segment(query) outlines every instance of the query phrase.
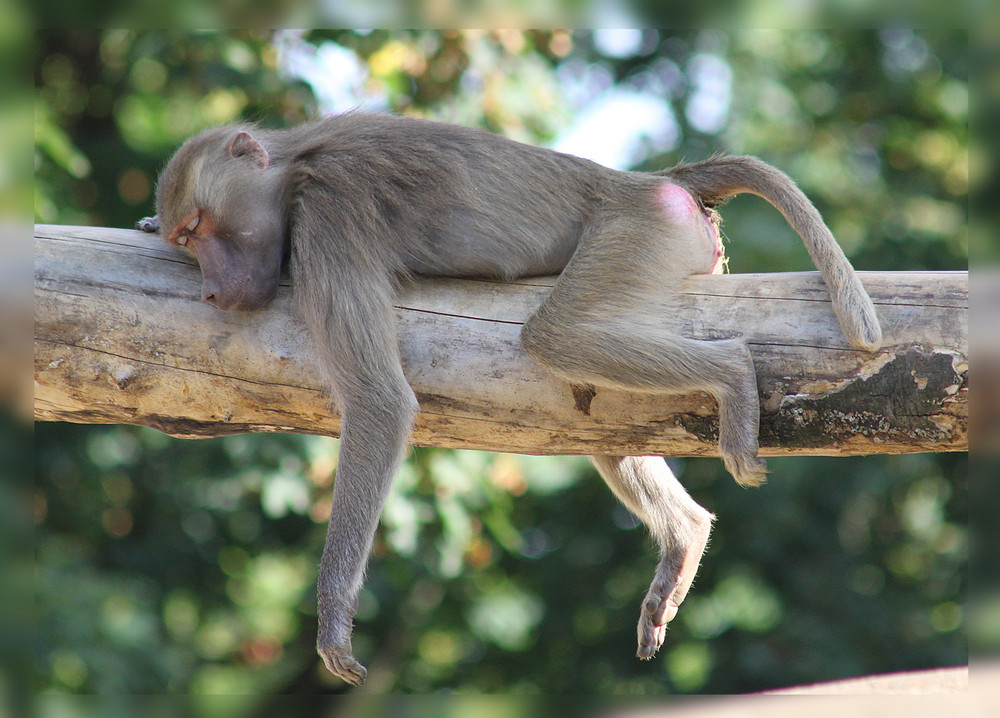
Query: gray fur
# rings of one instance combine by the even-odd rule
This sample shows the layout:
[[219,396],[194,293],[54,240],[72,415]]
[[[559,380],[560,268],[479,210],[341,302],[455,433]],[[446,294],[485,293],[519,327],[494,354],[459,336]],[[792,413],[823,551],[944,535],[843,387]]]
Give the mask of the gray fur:
[[[409,274],[507,278],[562,272],[553,291],[523,327],[522,343],[529,356],[570,382],[653,393],[700,389],[717,396],[720,414],[720,452],[728,469],[741,484],[758,484],[766,475],[757,440],[759,406],[752,358],[742,340],[703,342],[680,336],[675,318],[677,285],[688,275],[718,270],[715,203],[735,192],[755,192],[777,206],[802,237],[831,290],[836,311],[849,341],[864,349],[876,349],[882,337],[872,303],[815,208],[783,173],[752,157],[719,157],[653,174],[616,172],[582,159],[517,143],[479,130],[391,116],[351,113],[286,130],[266,130],[251,126],[216,128],[187,141],[166,168],[157,187],[157,215],[142,224],[195,252],[202,266],[204,299],[222,308],[257,309],[272,297],[282,261],[289,253],[297,308],[312,333],[321,369],[342,410],[342,443],[331,518],[319,576],[319,652],[330,671],[357,685],[367,672],[351,654],[352,618],[381,509],[404,452],[418,404],[401,370],[392,303],[398,282]],[[689,589],[708,538],[712,517],[690,498],[661,459],[650,457],[592,457],[611,489],[648,527],[660,545],[661,560],[640,613],[639,657],[649,658],[663,642],[666,626]],[[691,198],[669,184],[679,185],[694,198],[693,210],[665,210],[663,196]]]

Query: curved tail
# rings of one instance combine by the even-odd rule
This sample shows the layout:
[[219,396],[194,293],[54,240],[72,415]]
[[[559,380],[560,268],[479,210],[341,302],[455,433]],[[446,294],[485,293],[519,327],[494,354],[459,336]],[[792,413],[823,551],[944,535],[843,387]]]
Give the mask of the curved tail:
[[700,200],[711,203],[735,194],[752,193],[762,197],[779,210],[800,236],[832,295],[834,309],[845,336],[852,345],[870,351],[878,350],[882,340],[882,333],[873,304],[851,265],[813,204],[786,174],[757,158],[749,156],[719,156],[691,164],[682,164],[658,174],[668,177]]

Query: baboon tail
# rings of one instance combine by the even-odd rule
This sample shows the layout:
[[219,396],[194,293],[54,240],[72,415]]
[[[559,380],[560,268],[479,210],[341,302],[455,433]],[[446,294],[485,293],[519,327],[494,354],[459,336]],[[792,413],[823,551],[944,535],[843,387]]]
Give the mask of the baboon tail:
[[681,164],[660,174],[686,189],[701,201],[713,203],[735,194],[752,193],[762,197],[779,210],[800,236],[832,295],[834,308],[845,336],[852,345],[870,351],[878,350],[882,340],[882,333],[873,304],[851,265],[813,204],[786,174],[757,158],[749,156],[717,156],[697,163]]

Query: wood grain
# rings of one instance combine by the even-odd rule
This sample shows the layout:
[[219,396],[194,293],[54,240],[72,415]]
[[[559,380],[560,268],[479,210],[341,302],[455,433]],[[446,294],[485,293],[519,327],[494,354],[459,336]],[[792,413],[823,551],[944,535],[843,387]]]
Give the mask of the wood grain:
[[[183,438],[269,430],[337,435],[340,419],[323,394],[306,330],[293,314],[290,285],[284,281],[275,300],[261,313],[225,313],[200,302],[200,272],[192,260],[153,236],[129,230],[41,225],[35,228],[35,415],[38,420],[143,424]],[[846,345],[817,272],[693,277],[686,282],[678,317],[684,334],[701,340],[745,336],[755,359],[762,407],[761,444],[764,455],[810,454],[831,455],[967,450],[968,275],[964,272],[861,273],[862,280],[875,302],[885,333],[885,348],[871,355]],[[708,394],[645,395],[598,388],[588,400],[527,358],[517,342],[521,325],[548,292],[553,277],[512,282],[435,279],[415,281],[402,289],[397,304],[404,369],[422,405],[413,436],[415,444],[541,454],[617,454],[716,455],[716,402]]]

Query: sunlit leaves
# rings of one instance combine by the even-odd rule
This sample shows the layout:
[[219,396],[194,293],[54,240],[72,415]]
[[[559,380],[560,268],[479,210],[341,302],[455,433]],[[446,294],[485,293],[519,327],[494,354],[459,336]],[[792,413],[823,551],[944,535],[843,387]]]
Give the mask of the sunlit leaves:
[[732,627],[756,633],[766,632],[774,628],[782,618],[783,609],[781,600],[771,587],[744,567],[735,567],[708,592],[700,592],[685,602],[683,611],[679,615],[695,637],[711,640]]
[[475,634],[492,642],[507,650],[522,650],[528,647],[533,640],[533,630],[543,616],[544,610],[542,602],[536,597],[517,588],[514,583],[499,578],[497,583],[489,587],[480,598],[474,602],[469,610],[469,622]]
[[714,664],[711,646],[704,642],[683,642],[676,646],[668,648],[665,658],[666,669],[672,681],[679,690],[686,692],[696,692],[707,682]]
[[122,99],[118,111],[119,125],[124,140],[137,150],[145,152],[155,152],[174,147],[193,134],[208,127],[237,120],[247,104],[247,96],[243,90],[226,88],[207,92],[177,92],[165,97],[131,95]]

